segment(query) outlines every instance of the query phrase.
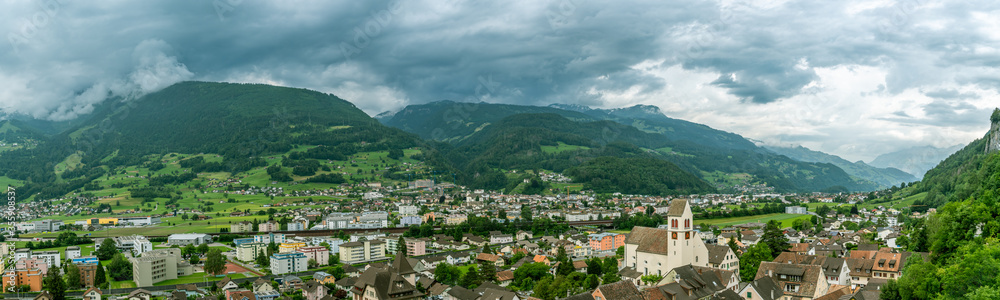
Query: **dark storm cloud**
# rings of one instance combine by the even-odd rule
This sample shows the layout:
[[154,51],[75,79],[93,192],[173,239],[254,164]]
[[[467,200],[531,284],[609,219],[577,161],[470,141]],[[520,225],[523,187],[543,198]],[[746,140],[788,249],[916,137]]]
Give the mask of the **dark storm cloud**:
[[[961,1],[899,0],[894,2],[759,0],[601,2],[576,0],[526,1],[313,1],[273,2],[237,0],[187,1],[99,1],[41,0],[32,2],[7,0],[0,15],[0,30],[9,42],[0,49],[0,110],[50,119],[70,119],[89,112],[108,95],[133,98],[181,80],[260,82],[308,88],[338,94],[371,114],[442,99],[530,104],[568,103],[609,106],[608,92],[641,99],[674,84],[635,66],[663,69],[680,65],[685,71],[710,73],[718,79],[701,84],[718,87],[750,108],[816,93],[817,69],[862,66],[885,71],[885,85],[874,91],[858,91],[854,94],[894,96],[916,87],[938,100],[975,100],[983,96],[960,87],[1000,91],[998,35],[1000,25],[995,21],[1000,3],[993,1]],[[947,126],[947,118],[965,118],[972,110],[958,102],[936,102],[922,107],[930,125]],[[914,118],[905,114],[882,119],[911,125]],[[673,101],[713,101],[699,98]],[[788,140],[815,138],[788,136]]]

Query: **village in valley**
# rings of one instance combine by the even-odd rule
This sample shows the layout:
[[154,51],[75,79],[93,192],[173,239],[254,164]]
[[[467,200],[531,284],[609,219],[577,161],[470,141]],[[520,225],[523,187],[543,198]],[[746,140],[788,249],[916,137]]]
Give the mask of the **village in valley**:
[[[200,188],[198,205],[179,206],[160,202],[112,213],[105,211],[107,200],[89,195],[28,203],[13,212],[23,220],[4,228],[7,241],[0,249],[8,263],[2,277],[6,296],[22,293],[32,299],[47,300],[53,297],[45,287],[50,268],[60,269],[70,286],[64,288],[66,295],[92,300],[113,299],[325,300],[330,299],[547,299],[841,299],[878,299],[879,286],[902,275],[903,264],[912,257],[926,258],[928,253],[906,252],[906,244],[913,239],[904,230],[906,222],[923,219],[928,213],[912,212],[896,203],[879,203],[877,193],[831,194],[781,194],[759,189],[738,194],[651,196],[595,193],[583,190],[545,195],[508,194],[474,189],[432,180],[415,180],[403,185],[349,184],[327,189],[291,189],[245,185],[240,179],[215,180]],[[547,174],[545,181],[564,182],[561,175]]]

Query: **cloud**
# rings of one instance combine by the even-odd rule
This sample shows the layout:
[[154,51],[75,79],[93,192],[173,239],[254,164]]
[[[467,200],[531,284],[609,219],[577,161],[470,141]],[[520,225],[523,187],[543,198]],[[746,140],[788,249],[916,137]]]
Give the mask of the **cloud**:
[[[445,99],[539,105],[573,103],[602,107],[619,107],[643,103],[660,106],[669,116],[699,122],[759,140],[803,145],[847,157],[864,158],[908,146],[964,143],[982,134],[987,125],[976,122],[993,107],[1000,84],[1000,37],[997,33],[1000,3],[986,0],[964,1],[919,0],[875,1],[729,0],[675,1],[636,0],[613,4],[579,0],[485,2],[481,1],[297,1],[292,3],[237,1],[123,1],[80,2],[60,0],[33,2],[1,0],[0,31],[9,41],[0,51],[0,110],[56,120],[70,119],[88,113],[108,96],[135,97],[182,80],[254,82],[309,88],[339,95],[371,115],[409,105]],[[481,77],[496,83],[484,94]]]

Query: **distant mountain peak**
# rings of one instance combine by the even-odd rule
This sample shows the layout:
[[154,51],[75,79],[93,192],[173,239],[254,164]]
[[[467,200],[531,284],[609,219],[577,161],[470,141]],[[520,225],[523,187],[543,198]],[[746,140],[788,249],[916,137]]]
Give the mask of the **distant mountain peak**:
[[548,106],[548,107],[561,109],[580,112],[585,112],[589,111],[594,110],[594,109],[588,106],[577,104],[569,104],[553,103]]

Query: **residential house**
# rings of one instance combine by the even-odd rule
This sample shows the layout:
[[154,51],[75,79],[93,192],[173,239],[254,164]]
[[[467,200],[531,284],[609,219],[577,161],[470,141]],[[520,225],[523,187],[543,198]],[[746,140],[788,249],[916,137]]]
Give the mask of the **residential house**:
[[729,246],[721,245],[706,245],[708,252],[708,256],[709,266],[713,268],[723,269],[735,272],[738,274],[739,268],[739,258],[732,250]]
[[771,278],[776,281],[778,287],[784,292],[786,297],[794,299],[813,299],[827,294],[830,286],[825,278],[821,266],[817,265],[792,264],[775,262],[761,262],[756,275],[754,279],[759,279],[766,276]]
[[220,290],[225,291],[238,289],[239,287],[236,282],[232,281],[229,277],[224,277],[223,279],[215,283],[216,287]]
[[631,281],[623,281],[598,286],[591,294],[595,300],[645,300],[642,293],[638,289]]
[[150,291],[143,289],[139,289],[133,290],[133,291],[129,293],[126,299],[129,300],[150,300],[152,296]]
[[278,291],[272,286],[270,281],[262,278],[259,278],[253,282],[252,286],[252,290],[254,294],[258,300],[275,300],[280,296],[280,292]]
[[225,300],[257,300],[255,295],[252,291],[244,290],[226,290],[224,296],[225,294]]
[[824,276],[830,285],[840,285],[845,286],[851,283],[850,268],[845,259],[841,258],[828,257],[824,261],[821,266],[824,272]]
[[302,294],[306,300],[319,300],[326,296],[328,291],[325,285],[319,282],[313,281],[308,281],[302,289]]
[[101,300],[103,295],[102,291],[98,288],[94,287],[91,287],[83,293],[83,300]]
[[492,254],[486,253],[480,253],[476,256],[477,261],[487,262],[494,265],[498,267],[502,267],[504,263],[504,261],[500,256]]
[[766,276],[754,280],[742,288],[738,293],[744,300],[779,300],[784,296],[784,292],[778,287],[778,284],[772,277]]
[[314,273],[313,278],[316,281],[323,284],[330,283],[332,284],[336,282],[336,278],[332,275],[328,273],[319,271],[319,272]]
[[877,252],[874,259],[875,263],[872,269],[873,274],[873,278],[886,279],[897,279],[902,275],[903,265],[904,264],[903,255],[899,253]]
[[356,281],[350,290],[354,295],[354,299],[395,300],[422,299],[424,294],[417,290],[415,286],[416,282],[416,273],[406,258],[405,254],[401,253],[396,257],[391,264],[385,267],[369,267]]
[[709,297],[728,289],[716,272],[698,272],[695,268],[690,265],[686,265],[670,270],[658,284],[656,287],[645,290],[648,300],[699,299]]
[[849,274],[851,286],[852,289],[866,286],[872,277],[873,272],[872,270],[875,264],[875,259],[851,258],[847,258],[846,261],[850,270]]

